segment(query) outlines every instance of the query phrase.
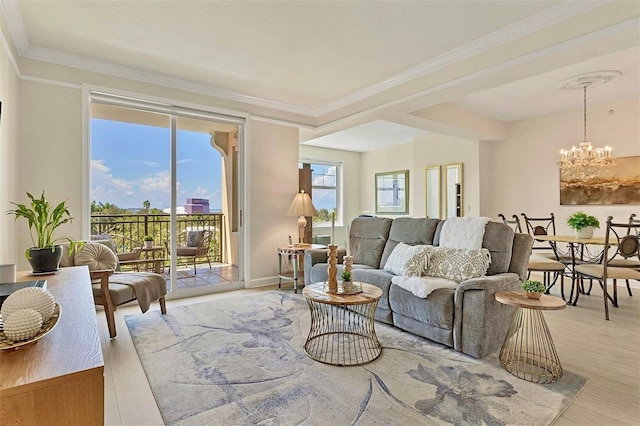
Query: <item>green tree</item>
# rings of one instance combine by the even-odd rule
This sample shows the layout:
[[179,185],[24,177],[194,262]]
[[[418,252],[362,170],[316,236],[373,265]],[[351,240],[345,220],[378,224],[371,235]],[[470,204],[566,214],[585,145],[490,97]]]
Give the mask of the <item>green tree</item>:
[[149,200],[145,200],[144,202],[143,200],[143,213],[148,214],[151,206],[151,204]]
[[319,223],[326,222],[331,222],[332,220],[332,214],[335,215],[336,213],[336,208],[329,210],[325,208],[320,208],[322,209],[317,209],[318,215],[314,217],[313,218],[313,222]]

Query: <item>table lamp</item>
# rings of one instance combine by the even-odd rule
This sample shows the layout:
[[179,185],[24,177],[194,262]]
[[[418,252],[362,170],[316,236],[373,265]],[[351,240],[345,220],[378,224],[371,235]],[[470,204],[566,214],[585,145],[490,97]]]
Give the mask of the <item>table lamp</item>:
[[306,216],[317,216],[317,212],[313,204],[309,195],[302,190],[294,196],[294,198],[286,214],[288,216],[298,216],[299,239],[299,243],[304,243],[305,228],[307,224]]

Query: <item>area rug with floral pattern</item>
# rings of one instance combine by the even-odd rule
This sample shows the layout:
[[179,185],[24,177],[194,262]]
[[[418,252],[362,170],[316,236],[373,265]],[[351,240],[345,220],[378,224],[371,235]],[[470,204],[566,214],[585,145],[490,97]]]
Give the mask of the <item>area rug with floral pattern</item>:
[[171,308],[165,316],[156,311],[124,317],[164,421],[169,425],[337,425],[518,424],[550,424],[563,412],[587,383],[587,379],[566,371],[558,383],[541,385],[520,380],[502,369],[495,355],[479,360],[385,324],[376,323],[376,331],[383,348],[381,357],[367,364],[351,367],[330,366],[310,360],[302,348],[309,330],[310,314],[303,295],[273,291]]

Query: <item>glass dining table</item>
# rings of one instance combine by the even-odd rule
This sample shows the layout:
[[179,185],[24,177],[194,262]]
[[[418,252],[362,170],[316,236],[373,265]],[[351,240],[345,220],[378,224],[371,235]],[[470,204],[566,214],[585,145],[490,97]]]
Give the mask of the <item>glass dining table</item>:
[[[605,238],[603,237],[579,238],[572,235],[535,235],[534,239],[538,241],[546,241],[550,243],[550,247],[554,252],[558,260],[562,258],[557,243],[566,243],[569,247],[568,256],[569,262],[565,262],[570,269],[572,283],[571,290],[568,300],[566,301],[568,305],[576,306],[578,301],[579,293],[584,290],[577,285],[577,279],[575,269],[576,264],[591,263],[600,263],[604,252]],[[602,248],[594,252],[588,249],[588,245],[602,246]],[[610,244],[615,244],[611,240]]]

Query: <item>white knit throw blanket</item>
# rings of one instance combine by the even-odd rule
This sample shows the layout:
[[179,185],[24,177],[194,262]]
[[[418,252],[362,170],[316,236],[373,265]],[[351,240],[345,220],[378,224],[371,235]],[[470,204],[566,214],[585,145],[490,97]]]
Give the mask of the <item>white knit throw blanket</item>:
[[439,247],[446,247],[464,249],[481,249],[486,225],[491,219],[488,217],[451,217],[446,219],[441,231],[439,243]]

